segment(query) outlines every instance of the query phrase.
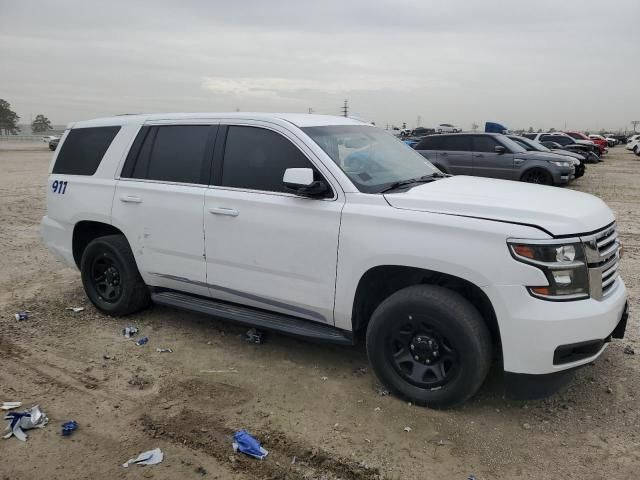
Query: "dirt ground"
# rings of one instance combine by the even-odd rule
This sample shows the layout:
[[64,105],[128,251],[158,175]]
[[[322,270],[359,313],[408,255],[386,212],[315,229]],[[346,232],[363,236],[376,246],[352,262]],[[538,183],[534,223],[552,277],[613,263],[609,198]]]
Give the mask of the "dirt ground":
[[[465,479],[472,473],[479,479],[636,479],[640,465],[640,335],[640,159],[621,147],[612,148],[604,163],[588,167],[586,175],[570,187],[602,197],[616,213],[625,251],[621,271],[630,293],[631,315],[625,341],[614,341],[596,363],[578,371],[574,382],[564,392],[542,401],[520,403],[504,399],[500,374],[494,371],[477,397],[458,410],[436,411],[413,406],[394,397],[379,395],[380,386],[369,368],[363,346],[349,349],[313,344],[273,334],[259,347],[241,339],[246,328],[158,306],[129,318],[111,318],[98,313],[85,298],[77,271],[64,266],[49,255],[39,238],[39,221],[45,210],[44,197],[47,167],[51,156],[45,145],[13,145],[0,143],[0,401],[22,401],[25,406],[39,404],[51,419],[44,429],[30,431],[28,441],[0,440],[0,480],[129,478],[184,479]],[[263,462],[232,453],[231,433],[243,427],[259,438],[270,453]],[[156,446],[163,450],[166,459],[158,466],[121,468],[122,462]],[[121,329],[134,324],[151,340],[142,348],[122,337]],[[80,427],[71,437],[60,436],[60,424],[74,418]],[[30,320],[17,323],[12,314],[25,308],[32,312]],[[64,308],[82,305],[86,310],[74,314]],[[636,347],[636,355],[623,353],[625,345]],[[170,347],[174,353],[157,353],[156,347]]]

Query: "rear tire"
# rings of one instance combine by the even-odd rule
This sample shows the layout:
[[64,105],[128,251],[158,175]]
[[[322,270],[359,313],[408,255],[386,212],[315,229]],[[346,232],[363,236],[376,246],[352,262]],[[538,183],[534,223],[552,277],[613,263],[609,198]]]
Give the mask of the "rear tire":
[[392,392],[419,405],[437,408],[452,407],[463,403],[474,395],[480,388],[489,370],[492,353],[491,338],[487,327],[477,309],[458,293],[439,286],[427,285],[415,285],[396,292],[381,303],[372,315],[366,334],[366,347],[370,363],[379,380]]
[[80,267],[82,280],[85,291],[92,303],[100,310],[110,315],[118,316],[131,314],[148,306],[150,302],[150,297],[147,287],[139,273],[132,251],[125,237],[121,235],[110,235],[97,238],[88,244],[83,253]]
[[527,171],[522,175],[521,180],[522,181],[527,183],[531,183],[551,186],[554,185],[553,177],[550,173],[545,170],[538,168],[534,168]]

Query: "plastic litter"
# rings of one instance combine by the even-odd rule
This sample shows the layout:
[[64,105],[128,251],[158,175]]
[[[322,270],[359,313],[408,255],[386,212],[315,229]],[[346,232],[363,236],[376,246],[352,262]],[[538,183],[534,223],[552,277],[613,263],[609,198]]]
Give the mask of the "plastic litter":
[[173,350],[170,348],[158,348],[155,350],[159,353],[173,353]]
[[472,474],[469,475],[467,480],[476,480],[476,476]]
[[1,406],[0,405],[0,409],[5,410],[9,410],[20,407],[22,404],[22,402],[3,402]]
[[123,329],[123,336],[128,339],[138,334],[140,330],[136,327],[132,326],[128,326]]
[[135,343],[137,346],[141,346],[147,344],[149,340],[149,338],[145,336],[136,341]]
[[24,321],[29,319],[29,317],[30,311],[21,311],[14,314],[14,318],[18,321]]
[[247,342],[256,344],[261,345],[264,341],[264,332],[259,330],[255,328],[251,328],[251,329],[247,331],[244,338]]
[[630,345],[626,345],[623,350],[624,354],[630,355],[634,355],[635,353],[634,348]]
[[10,432],[3,436],[4,439],[7,439],[14,435],[18,440],[25,441],[27,440],[27,436],[24,432],[24,430],[39,428],[43,428],[48,423],[48,419],[45,413],[40,410],[39,406],[35,406],[28,410],[21,412],[11,412],[7,413],[4,419],[9,421],[6,431]]
[[407,432],[407,433],[412,431],[411,427],[407,426],[405,428],[404,426],[404,431]]
[[64,310],[68,310],[74,312],[72,313],[77,313],[81,312],[86,308],[82,307],[68,307]]
[[62,430],[61,432],[62,436],[68,436],[72,434],[78,427],[78,423],[74,420],[70,420],[72,421],[65,422],[62,426]]
[[243,429],[235,433],[234,436],[233,449],[237,452],[239,451],[255,458],[262,460],[268,455],[268,451],[261,446],[260,442]]
[[382,389],[378,389],[377,393],[381,396],[389,396],[390,394],[389,390],[384,389],[380,388]]
[[163,461],[164,455],[160,448],[157,448],[152,450],[141,453],[137,458],[129,460],[121,465],[126,469],[130,464],[145,465],[155,465]]

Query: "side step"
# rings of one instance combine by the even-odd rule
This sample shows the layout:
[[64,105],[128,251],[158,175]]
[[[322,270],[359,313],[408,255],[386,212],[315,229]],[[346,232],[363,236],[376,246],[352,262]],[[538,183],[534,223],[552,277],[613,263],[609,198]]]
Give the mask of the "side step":
[[223,302],[173,291],[151,292],[151,298],[154,303],[208,315],[225,320],[266,330],[275,331],[288,335],[305,338],[310,340],[331,343],[341,345],[354,345],[350,333],[330,326],[303,319],[285,315]]

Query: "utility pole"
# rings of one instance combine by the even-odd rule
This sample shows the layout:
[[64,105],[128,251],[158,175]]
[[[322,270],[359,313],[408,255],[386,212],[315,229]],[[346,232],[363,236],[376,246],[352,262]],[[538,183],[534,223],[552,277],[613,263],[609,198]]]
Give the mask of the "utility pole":
[[421,124],[421,120],[422,120],[420,115],[418,115],[416,121],[416,127],[420,127],[422,126]]
[[635,134],[637,126],[640,124],[640,121],[636,120],[637,121],[631,121],[631,124],[633,128],[633,131]]
[[344,101],[344,104],[342,108],[342,112],[344,117],[348,117],[348,101],[346,98]]
[[313,114],[313,109],[314,108],[310,107],[308,109],[308,114]]

